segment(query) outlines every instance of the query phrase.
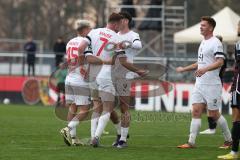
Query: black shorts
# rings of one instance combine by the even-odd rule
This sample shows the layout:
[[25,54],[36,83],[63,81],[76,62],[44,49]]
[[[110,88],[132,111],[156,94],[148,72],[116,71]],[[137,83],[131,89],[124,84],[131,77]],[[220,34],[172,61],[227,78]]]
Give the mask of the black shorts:
[[240,94],[235,91],[233,91],[232,94],[231,102],[231,106],[232,108],[236,108],[240,109]]

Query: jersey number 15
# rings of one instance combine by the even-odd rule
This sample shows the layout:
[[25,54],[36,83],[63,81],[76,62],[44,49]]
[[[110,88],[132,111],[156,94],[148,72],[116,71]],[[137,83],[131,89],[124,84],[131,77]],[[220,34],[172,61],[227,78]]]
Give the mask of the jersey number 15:
[[69,65],[74,65],[72,66],[77,65],[78,61],[78,48],[76,47],[69,47],[67,50],[67,61]]

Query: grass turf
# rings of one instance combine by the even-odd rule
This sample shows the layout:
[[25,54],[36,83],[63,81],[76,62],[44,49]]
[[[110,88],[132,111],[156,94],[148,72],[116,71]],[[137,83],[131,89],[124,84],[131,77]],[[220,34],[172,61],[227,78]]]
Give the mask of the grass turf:
[[[190,114],[183,114],[156,112],[142,112],[132,111],[132,119],[130,131],[130,138],[128,142],[129,147],[124,149],[117,149],[110,146],[115,139],[115,130],[111,122],[108,125],[106,130],[111,134],[102,136],[101,143],[105,146],[100,148],[93,148],[89,146],[69,147],[64,144],[62,138],[59,133],[59,130],[64,127],[66,123],[56,118],[53,107],[18,105],[0,105],[0,160],[44,160],[51,159],[64,160],[68,159],[89,160],[97,159],[98,160],[121,160],[125,159],[136,160],[206,160],[214,160],[218,156],[229,152],[229,150],[217,149],[223,142],[223,138],[219,129],[216,135],[199,135],[197,138],[197,148],[195,149],[185,150],[176,148],[177,145],[185,143],[187,140],[189,132]],[[81,138],[88,138],[90,134],[90,125],[89,120],[80,124],[78,128],[78,136]],[[207,123],[206,116],[203,116],[202,130],[207,127]],[[227,117],[231,129],[231,119],[229,115]]]

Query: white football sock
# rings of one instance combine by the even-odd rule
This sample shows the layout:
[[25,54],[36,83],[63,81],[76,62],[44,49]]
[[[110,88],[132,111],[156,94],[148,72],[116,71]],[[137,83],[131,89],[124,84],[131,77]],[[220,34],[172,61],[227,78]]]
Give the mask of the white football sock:
[[76,137],[76,128],[79,123],[79,121],[73,119],[73,120],[69,122],[68,126],[70,129],[70,133],[71,137]]
[[117,132],[117,135],[120,135],[121,133],[121,122],[117,123],[119,124],[114,124],[115,127]]
[[108,122],[110,118],[110,113],[108,112],[103,112],[99,119],[98,124],[94,137],[99,137],[100,138]]
[[129,129],[129,127],[126,128],[122,127],[121,128],[121,136],[120,140],[127,142],[125,141],[127,141],[127,137]]
[[93,139],[97,128],[100,115],[98,112],[93,112],[91,118],[91,138]]
[[195,144],[196,137],[200,129],[201,125],[201,119],[197,118],[192,118],[191,124],[190,127],[190,133],[188,142],[192,144]]
[[221,115],[217,121],[217,123],[221,128],[223,133],[224,139],[224,140],[229,142],[232,141],[231,134],[231,133],[228,126],[226,119]]

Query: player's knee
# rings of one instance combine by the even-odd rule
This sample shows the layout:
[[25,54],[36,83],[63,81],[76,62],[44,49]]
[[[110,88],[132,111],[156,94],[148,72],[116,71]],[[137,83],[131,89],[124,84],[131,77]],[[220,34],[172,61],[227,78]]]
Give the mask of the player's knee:
[[240,112],[238,108],[232,108],[232,118],[233,122],[240,121]]
[[124,104],[122,104],[120,109],[122,114],[126,114],[124,113],[128,112],[129,108],[129,106]]
[[122,114],[126,114],[124,113],[128,112],[128,109],[124,108],[122,108],[120,109]]
[[192,117],[195,118],[200,118],[201,116],[201,111],[196,109],[195,108],[192,112]]
[[69,113],[72,114],[76,114],[77,112],[77,108],[74,104],[74,106],[70,106],[69,109]]
[[92,103],[94,104],[93,111],[100,114],[102,113],[103,107],[101,103],[96,102]]
[[116,111],[112,111],[114,112],[111,112],[110,118],[111,120],[114,124],[118,124],[119,123],[119,119],[117,114]]

